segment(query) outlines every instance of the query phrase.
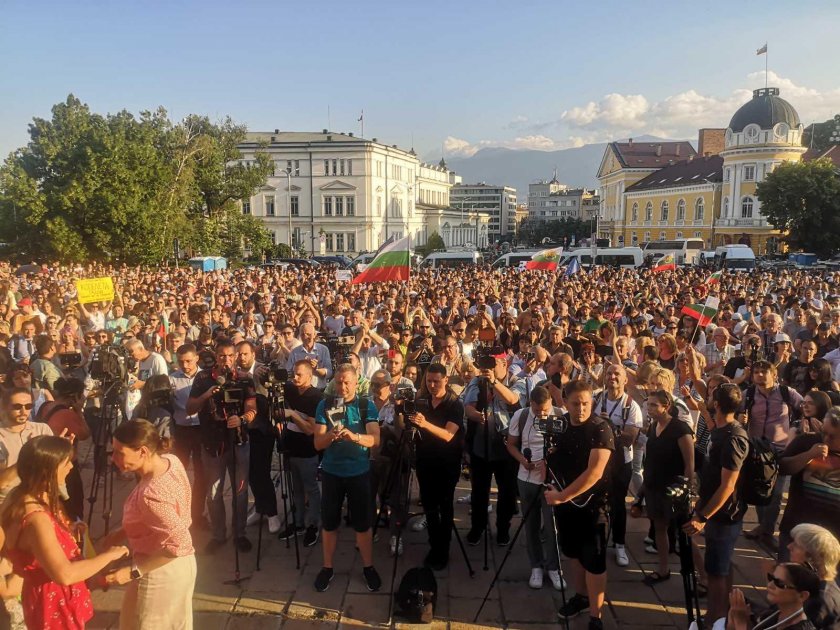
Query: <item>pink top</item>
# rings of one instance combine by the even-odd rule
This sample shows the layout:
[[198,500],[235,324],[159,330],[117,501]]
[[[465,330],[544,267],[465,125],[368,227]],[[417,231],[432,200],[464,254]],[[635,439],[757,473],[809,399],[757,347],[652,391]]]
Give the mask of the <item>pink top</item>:
[[133,554],[149,556],[158,553],[162,550],[168,555],[179,557],[191,555],[194,551],[189,528],[191,524],[190,506],[191,502],[191,487],[184,467],[174,455],[167,454],[161,457],[168,463],[168,469],[159,476],[148,479],[142,479],[127,498],[124,504],[122,525]]

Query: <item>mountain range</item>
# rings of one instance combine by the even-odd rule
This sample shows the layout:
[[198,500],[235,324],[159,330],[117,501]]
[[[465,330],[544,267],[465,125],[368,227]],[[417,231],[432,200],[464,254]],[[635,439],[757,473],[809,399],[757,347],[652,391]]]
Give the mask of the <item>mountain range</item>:
[[[526,200],[529,184],[541,179],[550,180],[556,167],[558,181],[572,188],[586,187],[592,189],[597,187],[597,170],[608,143],[597,143],[555,151],[526,150],[503,148],[484,148],[469,157],[452,157],[446,159],[447,166],[462,176],[464,184],[475,184],[481,182],[497,185],[506,185],[516,188],[518,201],[523,204]],[[661,142],[670,140],[646,135],[633,139],[640,142]]]

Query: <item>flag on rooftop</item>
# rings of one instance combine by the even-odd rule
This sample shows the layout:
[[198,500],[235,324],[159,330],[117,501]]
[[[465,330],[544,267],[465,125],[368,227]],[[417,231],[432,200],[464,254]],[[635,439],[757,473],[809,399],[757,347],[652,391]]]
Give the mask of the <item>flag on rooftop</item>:
[[538,252],[532,256],[531,260],[526,262],[526,269],[537,269],[556,270],[559,263],[560,255],[562,254],[563,248],[559,247],[557,248],[547,249]]
[[766,54],[768,51],[767,43],[766,42],[763,46],[758,49],[757,50],[756,55],[758,56],[764,54]]
[[379,251],[375,257],[362,273],[358,274],[352,281],[353,284],[378,282],[405,281],[409,279],[410,264],[409,243],[409,237],[405,237],[385,244]]

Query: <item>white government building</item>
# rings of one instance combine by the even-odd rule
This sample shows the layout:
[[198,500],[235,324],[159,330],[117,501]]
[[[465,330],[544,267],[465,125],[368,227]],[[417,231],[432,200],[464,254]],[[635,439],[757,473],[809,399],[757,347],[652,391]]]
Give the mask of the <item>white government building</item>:
[[487,246],[489,215],[476,211],[464,214],[461,209],[450,208],[450,189],[461,182],[461,177],[447,168],[443,159],[438,166],[421,162],[414,151],[346,134],[324,130],[320,133],[275,131],[250,133],[239,147],[244,162],[253,161],[258,151],[268,152],[275,164],[274,173],[250,200],[242,200],[242,212],[261,218],[276,243],[292,243],[295,248],[302,246],[312,254],[351,254],[375,250],[391,235],[400,238],[409,234],[413,246],[424,245],[430,235],[437,230],[447,247],[467,245],[482,247]]

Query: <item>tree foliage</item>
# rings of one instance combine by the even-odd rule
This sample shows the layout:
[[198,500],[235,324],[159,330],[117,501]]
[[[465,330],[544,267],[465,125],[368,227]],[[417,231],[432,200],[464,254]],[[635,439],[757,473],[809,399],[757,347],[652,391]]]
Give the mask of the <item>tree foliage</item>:
[[272,245],[260,221],[239,212],[238,200],[250,197],[265,181],[272,168],[268,155],[259,151],[252,164],[241,164],[237,146],[245,137],[245,129],[228,119],[214,125],[205,117],[191,116],[174,125],[164,109],[141,112],[137,117],[126,111],[105,115],[96,114],[72,94],[64,102],[53,106],[51,120],[36,118],[29,127],[30,143],[9,155],[0,169],[0,239],[11,244],[11,250],[32,258],[54,258],[68,262],[103,260],[149,263],[159,262],[171,254],[173,237],[179,237],[182,251],[240,257],[244,246],[255,249]]
[[761,203],[761,212],[773,226],[788,234],[787,239],[792,248],[805,250],[826,258],[840,249],[840,177],[829,160],[782,164],[757,185],[757,196]]
[[526,219],[521,223],[519,231],[519,243],[527,245],[538,245],[546,236],[553,242],[563,242],[565,238],[570,243],[574,235],[576,242],[591,236],[592,225],[589,221],[578,219],[563,218],[563,219],[547,221],[534,219]]
[[445,251],[446,249],[445,243],[443,239],[437,231],[433,231],[429,236],[425,244],[416,248],[414,253],[424,256],[437,251]]

